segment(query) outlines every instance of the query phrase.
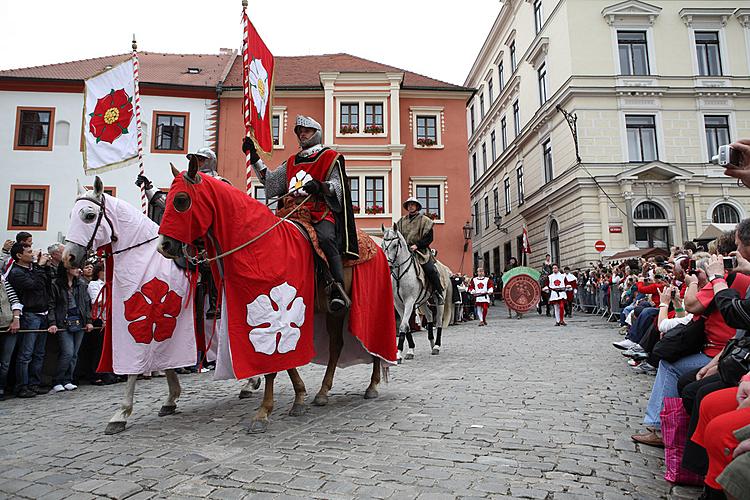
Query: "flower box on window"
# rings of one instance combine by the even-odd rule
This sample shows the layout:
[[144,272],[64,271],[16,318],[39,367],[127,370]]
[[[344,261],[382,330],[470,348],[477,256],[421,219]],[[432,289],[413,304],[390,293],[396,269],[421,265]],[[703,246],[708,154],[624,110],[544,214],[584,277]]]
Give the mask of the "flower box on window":
[[372,124],[371,125],[367,125],[364,130],[365,133],[376,134],[378,134],[383,133],[384,129],[382,125]]
[[340,133],[343,134],[353,134],[358,133],[358,127],[353,125],[341,125],[340,128]]
[[425,211],[424,214],[432,220],[436,220],[440,218],[439,214]]
[[352,207],[353,211],[355,214],[359,214],[360,213],[360,209],[359,205],[353,204]]
[[365,208],[365,213],[368,214],[379,214],[384,213],[384,207],[379,205],[373,205]]
[[419,146],[426,147],[433,146],[437,144],[437,141],[431,138],[426,137],[422,137],[417,139],[417,145]]

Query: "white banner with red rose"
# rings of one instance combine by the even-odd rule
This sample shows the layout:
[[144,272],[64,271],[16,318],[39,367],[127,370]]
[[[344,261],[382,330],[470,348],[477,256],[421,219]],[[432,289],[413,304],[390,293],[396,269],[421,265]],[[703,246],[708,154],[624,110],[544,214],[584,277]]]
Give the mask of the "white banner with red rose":
[[135,93],[134,64],[132,58],[85,81],[83,133],[83,157],[84,169],[87,175],[123,167],[137,160],[138,156],[138,147],[135,106]]

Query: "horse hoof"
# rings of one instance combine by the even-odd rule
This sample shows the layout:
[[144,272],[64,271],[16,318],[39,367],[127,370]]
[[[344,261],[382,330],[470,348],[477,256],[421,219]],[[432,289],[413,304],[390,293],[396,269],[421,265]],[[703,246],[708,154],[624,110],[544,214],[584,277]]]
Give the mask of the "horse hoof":
[[261,377],[253,377],[252,379],[253,383],[252,388],[254,390],[258,390],[261,384]]
[[249,390],[241,390],[239,394],[239,399],[246,399],[251,397],[253,393]]
[[268,425],[268,421],[264,420],[253,420],[249,428],[249,432],[253,434],[265,433],[267,429]]
[[414,354],[410,353],[407,353],[404,357],[404,359],[409,360],[413,360],[414,358]]
[[105,429],[105,435],[112,435],[120,433],[124,431],[126,427],[126,422],[122,422],[118,421],[119,422],[109,422]]
[[313,404],[317,406],[324,406],[328,404],[329,400],[328,396],[323,394],[318,393],[315,397],[313,401]]
[[433,338],[428,339],[430,340],[431,349],[435,347],[435,342]]
[[294,403],[289,413],[290,416],[297,417],[303,416],[306,412],[306,406],[303,404],[298,403]]
[[368,388],[365,393],[364,396],[365,399],[375,399],[379,397],[379,394],[376,388]]
[[163,405],[159,411],[157,415],[161,417],[175,414],[177,406],[175,405]]

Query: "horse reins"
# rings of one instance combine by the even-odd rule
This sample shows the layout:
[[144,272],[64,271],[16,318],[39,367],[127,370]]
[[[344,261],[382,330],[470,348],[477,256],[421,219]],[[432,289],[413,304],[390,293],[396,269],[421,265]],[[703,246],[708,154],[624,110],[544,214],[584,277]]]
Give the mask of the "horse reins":
[[[411,268],[416,266],[416,258],[412,252],[407,259],[399,263],[397,262],[401,247],[397,242],[394,258],[395,263],[387,256],[392,278],[395,279],[396,285],[396,293],[399,299],[403,302],[400,291],[400,284],[401,280]],[[382,238],[385,243],[385,250],[389,249],[392,241],[397,241],[401,239],[397,236],[390,238]],[[426,297],[426,295],[422,296],[423,292],[421,292],[415,304],[421,304]],[[408,264],[402,272],[401,268],[404,264]],[[398,273],[394,270],[399,269]]]

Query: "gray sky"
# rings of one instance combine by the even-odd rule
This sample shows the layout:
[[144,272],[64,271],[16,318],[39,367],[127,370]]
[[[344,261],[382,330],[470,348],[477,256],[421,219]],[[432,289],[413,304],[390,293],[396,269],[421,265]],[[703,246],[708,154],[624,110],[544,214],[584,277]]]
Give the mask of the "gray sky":
[[[302,55],[345,52],[457,84],[462,84],[500,8],[499,0],[377,0],[367,3],[356,0],[273,0],[265,2],[249,0],[248,14],[274,55]],[[133,31],[137,37],[140,50],[175,53],[217,53],[220,47],[239,49],[241,42],[241,0],[124,0],[120,2],[83,0],[0,0],[0,18],[5,21],[0,32],[0,69],[33,66],[128,52]],[[124,12],[129,6],[135,14],[129,15]]]

